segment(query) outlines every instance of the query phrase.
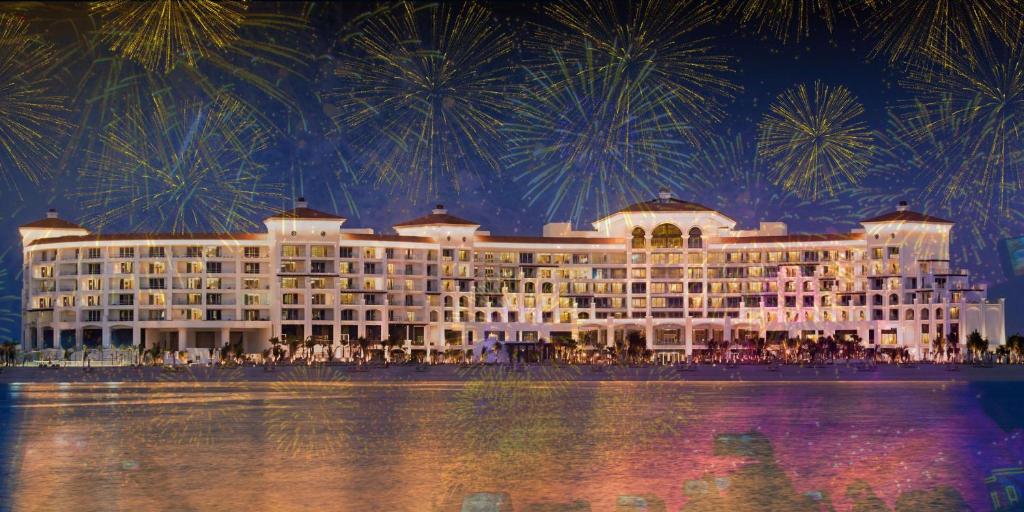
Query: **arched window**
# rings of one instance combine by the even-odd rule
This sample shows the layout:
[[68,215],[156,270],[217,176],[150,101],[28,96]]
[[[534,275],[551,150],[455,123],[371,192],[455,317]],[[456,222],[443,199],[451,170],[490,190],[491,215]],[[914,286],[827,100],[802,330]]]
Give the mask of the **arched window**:
[[466,296],[463,296],[459,297],[459,307],[468,307],[468,299]]
[[531,294],[536,292],[536,287],[534,283],[530,282],[526,282],[524,285],[524,293],[531,293]]
[[878,294],[874,294],[872,299],[873,301],[873,305],[879,306],[883,305],[883,298],[882,296]]
[[674,225],[670,224],[662,224],[654,228],[652,235],[652,248],[682,248],[682,233],[680,229]]
[[548,294],[553,293],[553,284],[550,282],[543,282],[541,286],[542,288],[542,293]]
[[445,296],[444,299],[444,307],[452,307],[453,305],[453,300],[451,296]]
[[492,312],[491,317],[491,322],[496,322],[494,323],[501,322],[500,312]]
[[429,316],[429,321],[433,323],[438,322],[438,315],[437,311],[430,311]]
[[700,229],[696,227],[694,227],[689,230],[688,234],[688,238],[687,247],[693,249],[698,248],[702,248],[702,233]]
[[889,297],[889,304],[892,305],[897,305],[899,302],[898,295],[896,294],[891,294]]
[[635,227],[632,231],[632,243],[631,247],[634,249],[641,249],[645,247],[645,231],[639,227]]
[[921,314],[920,316],[921,320],[929,320],[930,318],[930,310],[926,308],[921,310]]
[[942,308],[936,308],[935,310],[935,314],[934,316],[936,320],[942,319],[943,317],[943,312]]
[[479,311],[475,313],[475,321],[479,323],[481,323],[485,321],[485,316],[484,312],[480,311]]
[[578,319],[582,320],[586,320],[589,319],[589,313],[585,312],[580,312],[578,315]]
[[904,316],[906,320],[914,320],[915,318],[915,313],[913,309],[907,309]]

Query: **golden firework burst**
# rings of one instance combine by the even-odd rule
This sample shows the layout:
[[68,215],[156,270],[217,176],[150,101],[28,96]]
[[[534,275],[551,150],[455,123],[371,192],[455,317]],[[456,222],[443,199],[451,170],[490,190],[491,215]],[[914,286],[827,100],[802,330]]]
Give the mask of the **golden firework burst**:
[[153,112],[132,105],[103,131],[103,150],[92,156],[81,175],[87,187],[79,194],[87,211],[93,212],[87,219],[100,227],[113,224],[152,228],[156,226],[177,232],[208,229],[222,234],[255,225],[253,220],[282,197],[279,186],[266,181],[265,168],[255,157],[266,147],[265,132],[243,106],[227,97],[212,102],[196,101],[175,102],[155,96]]
[[517,173],[513,179],[525,181],[527,202],[531,205],[542,200],[548,204],[546,212],[548,218],[567,214],[573,220],[609,213],[619,206],[651,196],[658,187],[677,181],[682,172],[689,145],[676,135],[687,129],[666,113],[664,103],[674,101],[675,93],[661,86],[644,86],[642,82],[628,80],[624,66],[578,66],[555,55],[559,68],[531,72],[528,84],[515,100],[517,117],[503,128],[509,139],[510,149],[505,161]]
[[934,0],[930,1],[910,0],[874,0],[871,4],[872,10],[865,21],[868,32],[876,41],[872,55],[887,55],[889,63],[919,62],[927,57],[920,52],[926,47],[951,57],[964,50],[964,42],[975,36],[992,33],[1006,43],[1015,44],[1015,26],[1024,16],[1024,8],[1018,0]]
[[721,0],[719,18],[733,18],[738,20],[741,25],[752,28],[759,33],[770,34],[783,42],[796,41],[809,36],[814,28],[823,28],[831,34],[838,15],[850,12],[858,0],[842,0],[838,2],[834,0]]
[[0,13],[0,173],[8,186],[13,185],[15,176],[21,175],[36,183],[50,174],[50,167],[59,155],[57,139],[69,126],[64,116],[67,111],[65,106],[66,98],[54,91],[50,72],[55,60],[52,47],[30,33],[24,20]]
[[155,414],[148,415],[149,421],[145,427],[144,438],[157,447],[168,442],[181,446],[212,446],[239,435],[237,418],[247,407],[244,402],[250,398],[244,390],[245,372],[239,368],[183,367],[183,373],[161,373],[158,379],[160,383],[148,399],[146,404],[175,404],[171,407],[162,408]]
[[243,1],[183,0],[162,0],[139,2],[124,0],[104,0],[91,3],[90,11],[99,15],[104,19],[103,34],[112,51],[139,62],[150,70],[169,72],[181,61],[193,67],[199,59],[209,54],[212,49],[223,49],[238,39],[237,30],[244,19],[248,4]]
[[313,459],[337,453],[349,443],[351,412],[354,405],[351,393],[346,385],[350,380],[336,368],[324,366],[295,366],[283,371],[271,385],[271,390],[274,394],[266,422],[268,438],[278,450],[291,455]]
[[[715,7],[698,1],[647,0],[625,3],[612,0],[565,0],[544,4],[545,23],[536,25],[534,38],[527,43],[540,57],[540,67],[548,69],[548,77],[556,77],[564,59],[576,74],[587,74],[586,80],[594,79],[608,68],[631,88],[660,91],[657,108],[647,114],[658,118],[663,130],[696,142],[703,131],[723,117],[722,106],[741,88],[732,81],[732,58],[715,51],[712,39],[699,33],[714,20]],[[564,81],[572,81],[572,77],[559,77]],[[627,94],[622,100],[636,99]],[[597,71],[585,70],[593,66]]]
[[771,165],[773,180],[801,196],[814,200],[823,196],[831,196],[847,185],[856,185],[865,174],[873,149],[873,135],[861,119],[864,110],[850,91],[841,86],[831,87],[816,80],[811,91],[804,83],[781,93],[759,124],[758,155]]
[[479,167],[496,173],[504,146],[498,130],[511,107],[506,59],[514,47],[510,34],[500,28],[490,11],[472,1],[456,8],[446,5],[420,5],[409,2],[366,19],[360,31],[341,44],[335,72],[338,85],[327,96],[332,117],[351,147],[357,149],[360,169],[376,177],[378,183],[396,185],[434,197],[446,182],[459,191],[463,179],[475,176]]
[[993,203],[1001,213],[1016,207],[1012,197],[1024,189],[1024,63],[1024,50],[1019,39],[1024,33],[1024,25],[1013,32],[1018,35],[1017,43],[989,48],[973,39],[963,42],[969,45],[950,53],[931,44],[923,50],[926,60],[911,67],[903,84],[915,94],[915,99],[904,108],[904,114],[913,117],[914,129],[907,135],[933,167],[934,178],[927,191],[954,207],[953,197],[980,194],[985,200],[979,205],[974,202],[961,203],[962,207],[977,206],[982,208],[959,211],[976,215],[988,215]]

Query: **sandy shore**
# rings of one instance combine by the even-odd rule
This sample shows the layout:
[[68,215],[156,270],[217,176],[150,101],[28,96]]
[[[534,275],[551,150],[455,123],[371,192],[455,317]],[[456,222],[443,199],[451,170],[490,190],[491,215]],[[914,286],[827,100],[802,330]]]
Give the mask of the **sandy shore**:
[[493,367],[461,367],[457,365],[437,365],[419,369],[408,365],[359,369],[350,365],[320,367],[280,366],[269,372],[258,366],[233,369],[201,367],[182,368],[178,371],[170,371],[157,367],[97,367],[85,372],[82,368],[65,368],[5,367],[0,374],[0,383],[67,382],[164,382],[187,381],[232,382],[264,382],[286,380],[347,380],[357,382],[455,382],[473,380],[483,374],[490,378],[504,374],[509,378],[540,381],[603,381],[786,382],[794,381],[847,382],[925,381],[931,382],[1024,381],[1024,365],[999,365],[988,368],[958,365],[956,371],[951,371],[947,365],[921,364],[910,367],[879,365],[874,370],[866,371],[844,363],[810,367],[791,365],[778,367],[774,370],[762,365],[697,365],[688,371],[666,366],[633,367],[613,366],[598,368],[587,366],[558,367],[547,365],[530,365],[517,370]]

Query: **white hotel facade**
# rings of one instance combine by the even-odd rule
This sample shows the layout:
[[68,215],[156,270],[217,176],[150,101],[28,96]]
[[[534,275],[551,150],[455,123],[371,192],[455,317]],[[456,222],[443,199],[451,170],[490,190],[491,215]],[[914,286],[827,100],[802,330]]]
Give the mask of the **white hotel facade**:
[[861,228],[838,234],[789,234],[784,223],[762,222],[756,230],[736,230],[736,222],[724,213],[662,193],[654,200],[635,204],[592,223],[593,230],[575,231],[566,222],[545,225],[542,236],[498,236],[439,207],[426,215],[394,226],[395,235],[347,226],[345,218],[309,208],[301,199],[292,210],[265,219],[266,232],[223,234],[95,234],[50,212],[46,218],[20,226],[23,247],[22,342],[26,350],[67,347],[145,345],[181,350],[241,344],[246,352],[262,352],[272,336],[313,336],[325,341],[397,338],[409,353],[466,350],[488,336],[525,342],[563,337],[609,344],[637,330],[657,355],[673,360],[706,348],[708,340],[738,342],[752,338],[775,339],[804,336],[859,336],[865,346],[907,348],[914,357],[929,357],[932,338],[953,333],[963,342],[974,329],[994,343],[1005,343],[1003,301],[987,301],[985,288],[972,284],[969,274],[952,266],[948,256],[952,222],[900,208],[861,222]]

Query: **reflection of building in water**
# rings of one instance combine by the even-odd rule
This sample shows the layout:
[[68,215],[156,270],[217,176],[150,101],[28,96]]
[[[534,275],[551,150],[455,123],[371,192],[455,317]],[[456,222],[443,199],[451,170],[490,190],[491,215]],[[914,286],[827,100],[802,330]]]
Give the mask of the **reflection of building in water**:
[[961,342],[975,329],[994,344],[1004,343],[1003,303],[987,301],[986,290],[950,261],[949,245],[952,222],[909,210],[905,207],[862,221],[860,228],[846,233],[790,234],[783,222],[763,222],[755,229],[740,229],[730,216],[699,204],[675,199],[667,191],[650,201],[634,204],[593,222],[590,230],[576,230],[568,223],[547,223],[542,237],[496,236],[438,206],[431,214],[394,225],[395,235],[348,227],[344,218],[309,208],[301,199],[294,209],[264,219],[266,232],[195,234],[97,234],[52,214],[20,227],[24,252],[23,341],[25,348],[142,345],[182,350],[235,346],[252,353],[264,350],[273,335],[335,343],[360,339],[393,341],[413,356],[442,351],[467,351],[482,339],[525,342],[574,338],[586,346],[612,346],[623,340],[640,339],[661,358],[675,359],[720,343],[817,336],[859,337],[865,345],[907,349],[915,356],[925,356],[938,336],[956,335]]
[[999,511],[1024,511],[1024,503],[1021,499],[1020,491],[1024,489],[1024,468],[1015,467],[993,470],[991,476],[987,477],[985,481],[994,510]]

